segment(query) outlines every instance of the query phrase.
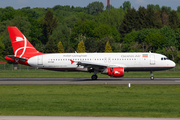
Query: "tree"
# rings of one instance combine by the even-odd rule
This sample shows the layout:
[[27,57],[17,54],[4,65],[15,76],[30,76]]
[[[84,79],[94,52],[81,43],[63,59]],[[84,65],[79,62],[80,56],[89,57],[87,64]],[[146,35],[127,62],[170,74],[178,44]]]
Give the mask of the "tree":
[[116,28],[117,29],[118,29],[122,22],[124,18],[125,12],[124,13],[123,9],[119,9],[113,8],[115,9],[112,9],[108,11],[107,10],[101,13],[97,16],[97,19],[98,23],[107,24],[111,26],[115,26]]
[[133,9],[128,9],[126,15],[125,15],[122,23],[119,28],[119,32],[120,32],[122,38],[124,38],[124,36],[128,33],[130,33],[134,28],[135,30],[135,23],[136,15],[136,11],[133,7]]
[[50,38],[46,45],[45,50],[46,53],[55,53],[56,51],[54,41],[51,36]]
[[84,42],[82,41],[80,41],[78,45],[77,52],[80,53],[85,53],[85,49]]
[[46,43],[47,42],[49,37],[52,33],[54,29],[58,26],[58,20],[55,18],[53,18],[53,12],[50,11],[52,10],[48,10],[45,15],[43,26],[43,34],[44,38],[43,36],[43,41],[42,41],[45,45]]
[[3,43],[4,36],[0,36],[0,60],[3,60],[4,59],[4,55],[3,55],[5,51],[5,45]]
[[70,29],[65,25],[59,25],[53,32],[51,36],[52,36],[53,39],[55,44],[57,45],[59,42],[60,41],[61,41],[65,51],[67,50],[70,44]]
[[75,52],[74,48],[70,47],[69,47],[66,52],[69,53],[74,53]]
[[147,9],[147,13],[145,22],[146,24],[146,28],[154,28],[155,26],[155,12],[152,7],[148,7]]
[[177,29],[179,26],[179,22],[180,22],[178,18],[177,12],[174,10],[172,10],[169,15],[169,23],[172,29],[177,30]]
[[73,29],[72,30],[71,38],[74,39],[74,38],[78,38],[80,34],[81,35],[87,37],[94,37],[94,32],[93,31],[98,25],[96,22],[92,21],[80,21],[75,24]]
[[76,22],[80,20],[75,16],[73,15],[74,16],[70,16],[64,19],[63,22],[64,23],[68,26],[67,27],[72,29],[75,23],[78,23]]
[[58,43],[58,52],[60,53],[64,53],[64,49],[62,44],[61,41]]
[[161,33],[149,33],[145,39],[145,41],[147,44],[151,44],[151,45],[153,48],[153,52],[155,52],[155,50],[159,48],[163,48],[166,41],[165,42],[166,37]]
[[162,22],[165,27],[165,25],[168,26],[169,24],[169,18],[168,14],[164,11],[164,13],[163,11],[161,15],[162,17]]
[[156,12],[155,10],[155,16],[154,24],[155,26],[153,27],[159,29],[163,27],[163,25],[161,17],[161,13],[158,9]]
[[162,12],[166,12],[167,14],[170,13],[171,9],[171,8],[172,7],[162,6],[161,10]]
[[139,32],[137,31],[131,31],[133,32],[129,33],[124,37],[123,44],[129,44],[133,42],[136,42],[136,37],[138,36]]
[[114,6],[110,5],[107,5],[106,8],[106,10],[114,9]]
[[148,4],[147,7],[147,9],[150,7],[154,9],[155,11],[159,11],[160,10],[160,6],[157,4],[158,5]]
[[45,45],[41,43],[37,43],[39,44],[35,44],[36,51],[37,50],[40,52],[44,53],[45,51],[46,45]]
[[102,2],[94,1],[96,2],[89,3],[88,7],[87,5],[88,12],[89,14],[94,15],[98,15],[98,14],[103,12],[104,6]]
[[114,40],[113,37],[106,37],[101,39],[100,38],[97,42],[97,46],[98,44],[97,48],[97,52],[105,52],[105,47],[108,40],[111,46],[112,45]]
[[164,27],[160,29],[160,33],[163,33],[166,37],[165,42],[166,40],[165,45],[165,47],[172,46],[176,46],[177,42],[175,32],[173,29],[172,30],[170,26],[164,26]]
[[177,56],[177,48],[173,46],[169,46],[165,48],[165,53],[164,54],[170,58],[172,58],[173,62],[175,59],[176,54]]
[[41,29],[39,26],[41,25],[36,19],[32,17],[28,17],[30,24],[31,22],[31,27],[29,28],[30,30],[29,37],[30,35],[31,39],[30,41],[32,45],[35,45],[40,43],[41,45],[42,43],[40,38],[41,34],[42,36]]
[[15,12],[14,8],[9,6],[5,8],[1,11],[2,13],[2,15],[0,19],[1,21],[12,20],[14,18]]
[[113,37],[116,42],[119,42],[120,40],[120,34],[119,33],[114,26],[112,27],[108,26],[110,25],[105,24],[101,24],[95,28],[94,31],[94,37],[97,38],[102,39],[102,38],[110,36]]
[[143,30],[139,31],[137,37],[135,38],[136,40],[135,41],[139,43],[141,43],[145,41],[145,39],[147,36],[148,35],[151,33],[156,33],[159,31],[155,29],[150,28],[152,29],[148,28],[145,28],[147,29],[141,29]]
[[180,12],[180,6],[177,7],[177,12]]
[[108,40],[105,47],[105,52],[107,53],[112,52],[111,46],[110,45]]
[[98,45],[97,42],[96,38],[88,37],[90,38],[86,38],[85,43],[86,51],[89,52],[96,52],[97,50]]
[[141,29],[146,28],[146,21],[145,23],[146,20],[147,10],[143,7],[140,6],[137,12],[136,21],[135,19],[136,23],[136,30],[143,30]]
[[28,19],[27,17],[17,16],[15,16],[14,19],[11,20],[11,21],[14,27],[15,25],[26,37],[26,39],[27,37],[30,42],[31,42],[31,39],[29,35],[30,35],[31,29],[30,31],[31,24]]
[[175,35],[176,33],[176,38],[177,42],[176,45],[176,49],[177,47],[179,51],[180,49],[180,28],[177,29]]
[[131,9],[131,3],[129,1],[125,1],[123,4],[123,10]]

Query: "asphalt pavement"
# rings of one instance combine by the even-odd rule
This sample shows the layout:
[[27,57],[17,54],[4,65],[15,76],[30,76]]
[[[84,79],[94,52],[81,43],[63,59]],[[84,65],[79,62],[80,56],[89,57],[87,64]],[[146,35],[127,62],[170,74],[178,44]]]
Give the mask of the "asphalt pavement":
[[98,78],[98,80],[92,80],[89,78],[0,78],[0,85],[72,85],[70,84],[77,85],[81,85],[100,84],[121,85],[129,84],[151,85],[155,84],[156,85],[164,85],[166,84],[171,85],[180,84],[180,78],[156,78],[153,80],[148,79],[150,78]]

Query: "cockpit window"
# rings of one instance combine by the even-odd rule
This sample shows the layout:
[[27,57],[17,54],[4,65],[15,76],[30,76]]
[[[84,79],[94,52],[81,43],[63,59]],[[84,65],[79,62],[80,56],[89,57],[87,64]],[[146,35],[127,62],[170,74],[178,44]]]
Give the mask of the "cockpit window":
[[169,60],[169,58],[161,58],[161,60]]

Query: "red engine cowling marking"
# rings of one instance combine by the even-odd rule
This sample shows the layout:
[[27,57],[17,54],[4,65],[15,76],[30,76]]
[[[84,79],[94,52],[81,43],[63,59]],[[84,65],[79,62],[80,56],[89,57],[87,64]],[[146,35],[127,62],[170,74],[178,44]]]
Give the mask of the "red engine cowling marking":
[[123,77],[124,75],[124,68],[122,67],[112,67],[108,68],[108,75],[114,77]]

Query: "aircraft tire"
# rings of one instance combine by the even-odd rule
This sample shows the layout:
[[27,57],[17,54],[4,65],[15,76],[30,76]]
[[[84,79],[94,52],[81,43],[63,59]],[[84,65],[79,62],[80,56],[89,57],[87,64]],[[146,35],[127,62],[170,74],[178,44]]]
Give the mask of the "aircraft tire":
[[152,76],[149,78],[152,80],[154,80],[154,77]]
[[97,80],[98,76],[96,75],[92,75],[91,79],[93,80]]

